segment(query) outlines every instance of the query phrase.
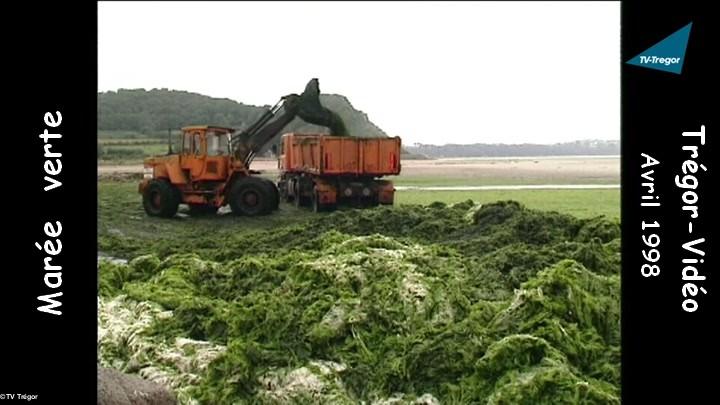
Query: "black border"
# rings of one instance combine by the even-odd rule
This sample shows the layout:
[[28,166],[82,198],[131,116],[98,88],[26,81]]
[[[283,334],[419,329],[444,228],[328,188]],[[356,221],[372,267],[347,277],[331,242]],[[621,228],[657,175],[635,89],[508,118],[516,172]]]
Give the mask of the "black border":
[[[10,44],[10,54],[3,60],[10,71],[3,74],[11,90],[5,106],[13,113],[4,117],[9,129],[4,138],[6,154],[14,162],[5,164],[4,213],[6,217],[3,247],[6,260],[2,273],[2,349],[0,393],[38,395],[36,400],[16,400],[7,402],[96,404],[97,324],[97,233],[96,229],[97,179],[96,147],[97,51],[97,4],[93,2],[16,3],[5,9],[4,42]],[[43,244],[46,239],[43,228],[46,221],[60,221],[62,250],[51,263],[62,266],[62,286],[51,290],[44,283],[44,253],[35,248],[35,242]],[[60,133],[63,138],[52,140],[52,151],[61,153],[62,172],[57,176],[63,186],[44,192],[45,181],[43,140],[39,136],[47,127],[50,133]],[[38,312],[38,296],[61,291],[62,316]],[[62,122],[58,128],[48,128],[44,122],[45,112],[62,113]]]
[[[709,356],[717,342],[716,327],[712,318],[716,291],[713,285],[714,258],[709,243],[704,244],[706,251],[705,264],[700,271],[709,277],[703,285],[710,293],[699,300],[702,307],[692,315],[681,310],[682,266],[681,244],[690,240],[686,216],[681,209],[681,195],[673,181],[687,155],[681,148],[689,142],[681,136],[683,131],[698,131],[703,123],[708,134],[699,162],[711,166],[710,171],[700,176],[700,198],[701,220],[696,221],[693,237],[704,236],[712,241],[710,224],[714,215],[713,178],[713,139],[714,126],[711,122],[709,101],[713,51],[710,32],[713,23],[708,3],[699,1],[639,2],[624,1],[622,5],[622,127],[621,149],[622,239],[622,395],[624,403],[664,403],[677,396],[681,403],[706,403],[700,399],[710,398],[712,370],[714,363]],[[625,62],[691,22],[692,26],[681,75],[629,65]],[[641,220],[660,221],[660,276],[651,278],[641,277],[642,247]],[[653,167],[657,193],[662,204],[660,208],[640,208],[642,153],[647,153],[662,163]]]

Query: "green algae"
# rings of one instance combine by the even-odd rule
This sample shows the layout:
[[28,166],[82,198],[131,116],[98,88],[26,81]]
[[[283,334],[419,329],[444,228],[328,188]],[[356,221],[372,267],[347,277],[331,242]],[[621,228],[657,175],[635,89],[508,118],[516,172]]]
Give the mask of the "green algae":
[[[196,248],[175,251],[172,239],[157,255],[141,256],[124,265],[101,261],[99,295],[106,299],[122,295],[172,311],[173,316],[153,320],[144,333],[160,341],[187,338],[228,348],[206,366],[200,378],[185,390],[201,403],[435,403],[592,403],[618,403],[619,393],[619,223],[601,218],[579,219],[558,213],[529,210],[514,201],[479,206],[470,201],[449,206],[439,204],[334,213],[310,220],[306,226],[292,226],[219,240],[201,236]],[[122,363],[134,355],[117,343],[101,353],[104,358]]]

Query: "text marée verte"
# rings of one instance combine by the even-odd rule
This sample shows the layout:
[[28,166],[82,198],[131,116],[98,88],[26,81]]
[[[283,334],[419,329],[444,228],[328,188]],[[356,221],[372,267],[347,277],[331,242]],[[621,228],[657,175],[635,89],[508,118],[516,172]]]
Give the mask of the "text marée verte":
[[[60,289],[62,285],[62,267],[55,262],[56,257],[62,250],[62,243],[59,237],[62,232],[62,225],[60,221],[49,221],[44,224],[44,242],[35,242],[35,247],[44,253],[44,285],[50,289],[50,293],[36,297],[41,302],[38,311],[54,315],[62,315],[62,311],[57,308],[62,305],[60,298],[63,294]],[[61,153],[52,151],[53,144],[51,140],[63,138],[60,133],[51,133],[47,128],[38,136],[44,141],[44,169],[45,173],[43,190],[48,193],[60,188],[62,184],[57,177],[62,171]],[[60,111],[56,111],[55,116],[49,112],[44,115],[44,124],[51,128],[58,128],[63,120]]]

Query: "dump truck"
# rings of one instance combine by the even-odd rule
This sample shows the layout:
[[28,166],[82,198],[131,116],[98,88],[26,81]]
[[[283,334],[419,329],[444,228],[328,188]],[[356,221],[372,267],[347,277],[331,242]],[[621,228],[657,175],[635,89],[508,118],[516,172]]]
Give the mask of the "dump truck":
[[259,172],[250,169],[251,162],[257,154],[296,117],[310,123],[329,128],[332,135],[347,135],[343,121],[336,113],[323,107],[319,100],[319,84],[317,79],[311,79],[302,95],[292,94],[283,97],[271,108],[267,109],[254,123],[238,133],[232,128],[208,125],[196,125],[183,127],[180,137],[181,152],[173,153],[170,141],[168,154],[144,159],[144,177],[138,188],[143,200],[143,207],[149,216],[174,217],[181,202],[189,206],[191,215],[203,213],[214,213],[221,207],[228,204],[234,214],[248,216],[265,215],[278,208],[279,192],[274,182],[258,176]]
[[332,210],[339,204],[345,204],[363,207],[394,203],[394,187],[392,181],[382,180],[384,176],[400,174],[401,139],[397,137],[385,138],[347,137],[318,134],[307,134],[287,133],[282,136],[280,154],[278,161],[280,176],[278,183],[280,198],[299,206],[310,206],[314,212]]

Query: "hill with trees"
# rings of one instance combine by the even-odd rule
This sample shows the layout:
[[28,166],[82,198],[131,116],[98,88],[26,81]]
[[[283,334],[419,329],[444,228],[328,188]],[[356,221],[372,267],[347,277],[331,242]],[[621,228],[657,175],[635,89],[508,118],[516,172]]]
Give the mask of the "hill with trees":
[[[102,92],[98,94],[98,131],[105,137],[112,137],[113,133],[118,134],[138,133],[150,137],[163,137],[168,129],[178,129],[184,126],[205,124],[232,127],[241,130],[247,127],[260,117],[264,110],[270,106],[257,106],[240,103],[229,99],[214,98],[192,92],[163,89],[121,89],[117,91]],[[321,103],[341,116],[351,134],[374,137],[387,136],[385,132],[369,120],[365,113],[354,108],[345,96],[334,94],[321,94]],[[328,133],[326,128],[308,124],[297,118],[287,126],[286,131],[311,132]]]
[[[205,124],[232,127],[240,131],[256,121],[269,106],[258,106],[246,104],[225,98],[215,98],[191,92],[165,89],[121,89],[98,93],[98,134],[104,145],[98,145],[98,157],[115,154],[138,159],[150,152],[159,153],[166,149],[167,129],[176,131],[183,126]],[[619,155],[619,141],[584,140],[550,145],[530,144],[477,144],[463,145],[457,144],[435,145],[424,144],[404,145],[405,158],[491,157],[512,156],[586,155]],[[320,94],[321,104],[341,115],[350,134],[359,136],[384,137],[389,135],[370,120],[367,114],[355,108],[346,97],[336,94]],[[328,133],[327,128],[311,125],[296,117],[283,132]],[[267,145],[266,150],[279,141],[280,133],[275,140]],[[158,143],[153,147],[147,147],[152,143]]]

